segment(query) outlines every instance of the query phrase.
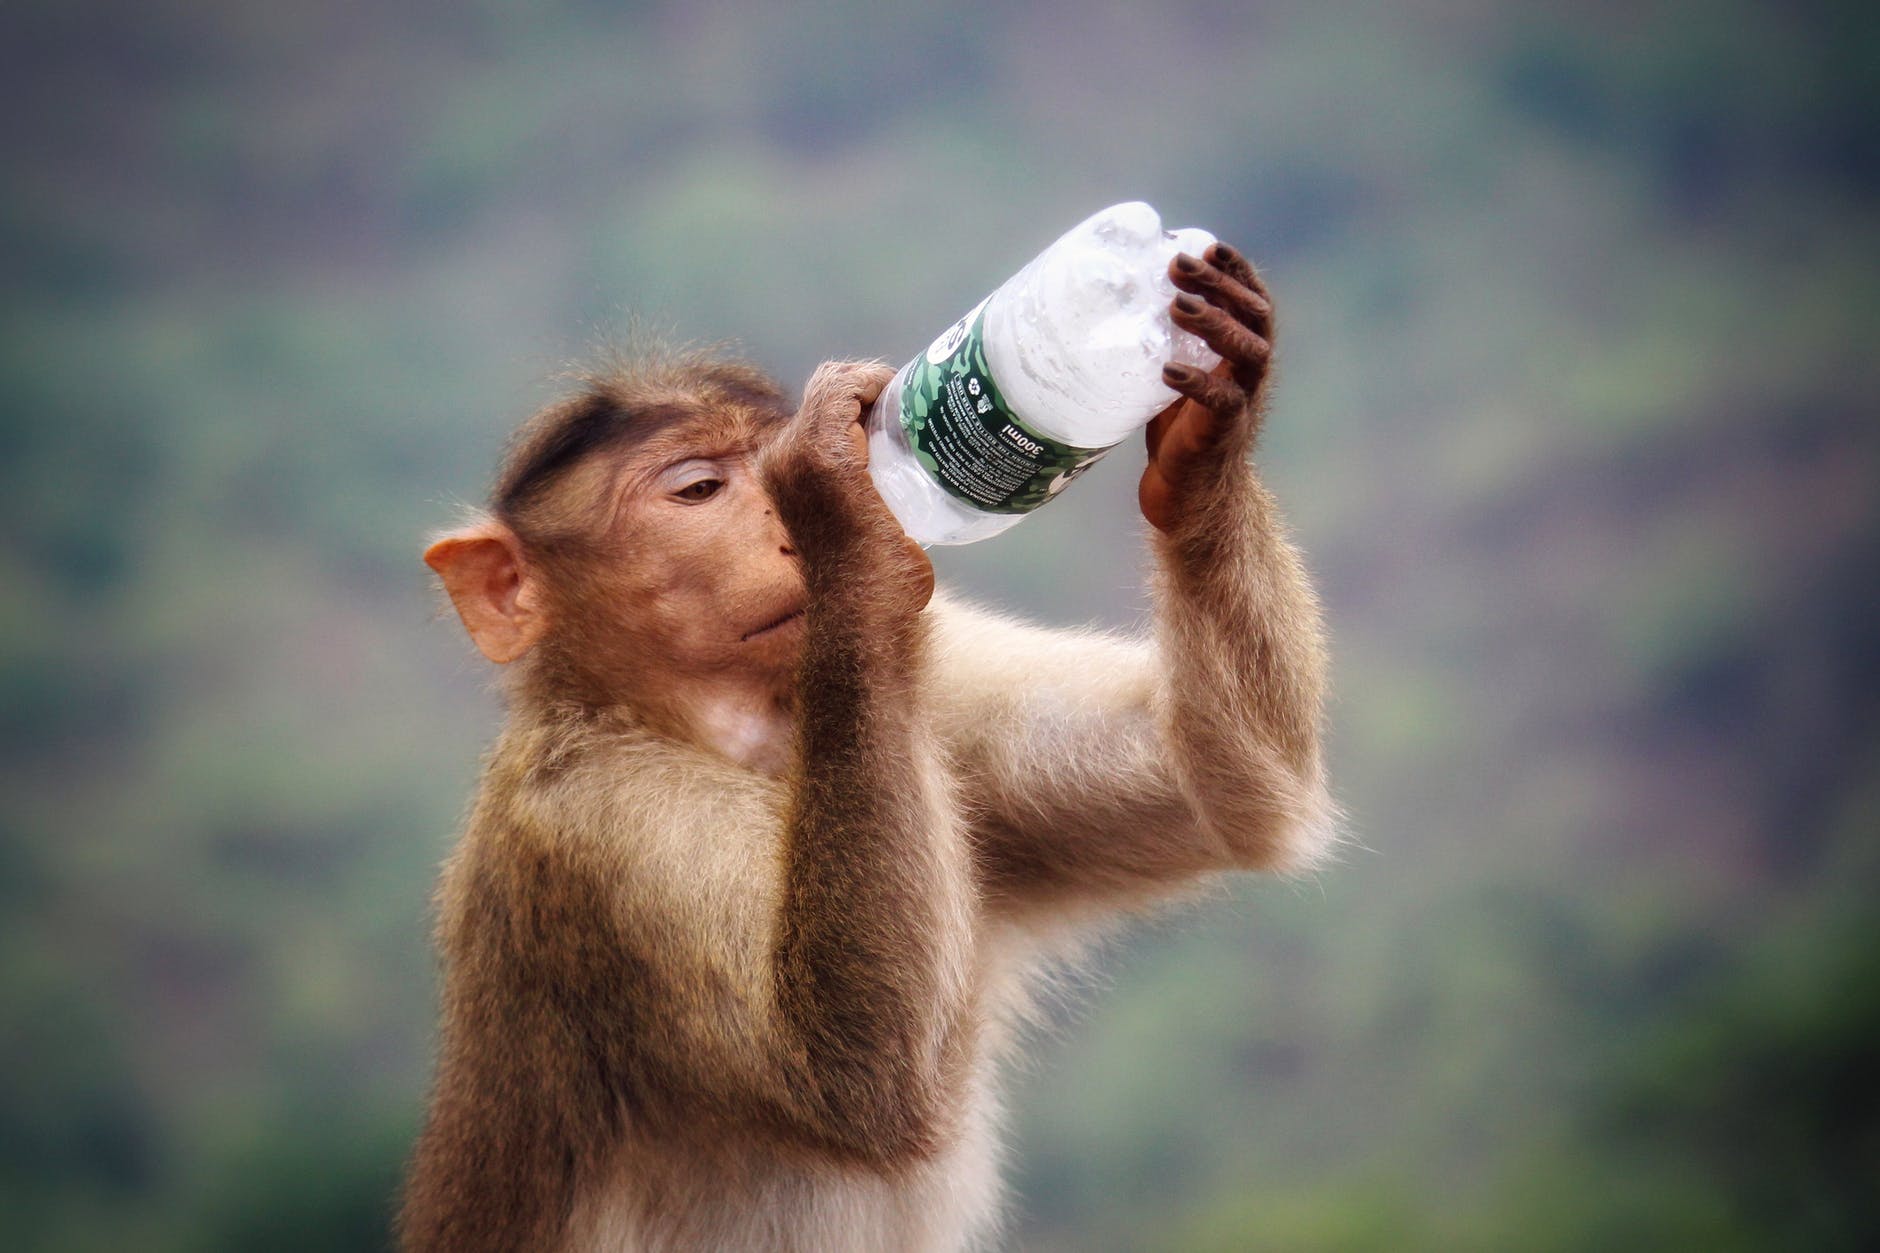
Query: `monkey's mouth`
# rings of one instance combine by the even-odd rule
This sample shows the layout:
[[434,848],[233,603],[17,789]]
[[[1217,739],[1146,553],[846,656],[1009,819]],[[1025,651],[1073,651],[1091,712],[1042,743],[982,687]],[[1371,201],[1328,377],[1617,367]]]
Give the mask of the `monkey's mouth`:
[[799,607],[758,628],[746,633],[742,638],[741,642],[748,642],[778,630],[803,617],[806,609]]

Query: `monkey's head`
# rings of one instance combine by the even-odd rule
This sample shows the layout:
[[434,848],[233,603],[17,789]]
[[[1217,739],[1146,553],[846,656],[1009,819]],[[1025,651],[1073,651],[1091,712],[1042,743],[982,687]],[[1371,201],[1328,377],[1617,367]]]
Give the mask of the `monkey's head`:
[[499,472],[487,516],[433,541],[423,558],[439,577],[478,650],[496,663],[520,662],[534,678],[579,701],[632,702],[640,690],[692,674],[782,681],[800,652],[806,593],[802,569],[757,468],[759,450],[784,427],[792,412],[775,383],[749,365],[693,354],[667,356],[589,376],[576,394],[535,414],[518,432]]

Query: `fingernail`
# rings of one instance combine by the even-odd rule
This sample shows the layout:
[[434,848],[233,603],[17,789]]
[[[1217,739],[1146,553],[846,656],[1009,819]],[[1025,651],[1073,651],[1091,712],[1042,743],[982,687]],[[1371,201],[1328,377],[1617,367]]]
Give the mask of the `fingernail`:
[[1169,363],[1164,366],[1162,373],[1165,380],[1172,382],[1177,382],[1189,377],[1189,368],[1184,365],[1176,363]]
[[1201,273],[1203,264],[1195,258],[1187,254],[1178,254],[1174,263],[1177,269],[1185,274],[1194,275]]
[[1211,245],[1210,250],[1215,260],[1222,262],[1231,262],[1237,259],[1237,254],[1231,246],[1218,242]]
[[1195,296],[1188,294],[1183,294],[1176,297],[1174,301],[1175,307],[1185,314],[1194,315],[1200,313],[1204,307],[1203,302]]

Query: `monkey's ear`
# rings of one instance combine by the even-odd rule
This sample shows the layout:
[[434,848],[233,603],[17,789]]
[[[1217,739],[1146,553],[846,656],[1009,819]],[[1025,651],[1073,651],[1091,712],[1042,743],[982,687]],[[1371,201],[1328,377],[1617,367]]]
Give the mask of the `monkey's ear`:
[[422,560],[437,573],[477,649],[489,660],[503,665],[522,656],[535,644],[549,623],[542,610],[539,586],[525,563],[516,534],[499,522],[489,521],[438,538],[426,549]]

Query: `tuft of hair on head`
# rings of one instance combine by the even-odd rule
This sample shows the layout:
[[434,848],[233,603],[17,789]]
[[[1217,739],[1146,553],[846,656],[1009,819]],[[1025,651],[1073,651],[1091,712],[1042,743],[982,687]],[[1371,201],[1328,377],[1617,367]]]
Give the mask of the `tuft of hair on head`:
[[675,343],[636,324],[626,337],[599,345],[586,360],[561,372],[566,394],[529,418],[512,437],[491,493],[491,512],[504,521],[515,525],[535,499],[566,470],[595,452],[628,446],[671,424],[694,416],[701,407],[732,407],[786,418],[791,411],[778,384],[759,368],[740,357],[730,343]]

